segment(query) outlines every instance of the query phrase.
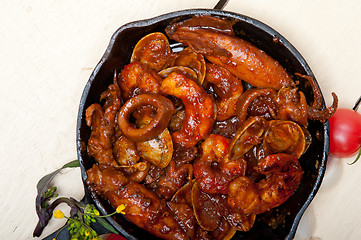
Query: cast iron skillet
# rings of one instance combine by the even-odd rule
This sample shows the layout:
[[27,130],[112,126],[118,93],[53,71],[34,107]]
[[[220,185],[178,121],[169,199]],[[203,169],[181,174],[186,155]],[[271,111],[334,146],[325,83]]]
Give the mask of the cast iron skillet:
[[[90,105],[99,101],[101,93],[112,83],[114,71],[120,72],[125,64],[129,63],[133,47],[146,34],[157,31],[162,32],[173,21],[186,19],[198,14],[207,14],[236,20],[234,31],[240,37],[250,42],[277,60],[295,79],[301,81],[300,88],[305,94],[310,104],[313,100],[312,89],[302,80],[293,75],[297,72],[315,77],[310,68],[299,52],[280,34],[264,23],[243,15],[222,10],[204,9],[191,9],[166,14],[150,19],[129,23],[119,28],[112,37],[109,45],[86,85],[80,103],[77,126],[77,151],[85,188],[86,196],[92,199],[97,208],[104,214],[115,211],[107,201],[89,192],[88,188],[85,183],[87,177],[86,172],[96,161],[87,155],[86,146],[91,130],[85,123],[85,111]],[[295,234],[300,218],[314,197],[321,183],[325,170],[329,147],[329,134],[328,123],[323,124],[317,121],[309,121],[309,128],[313,141],[306,153],[301,157],[300,162],[305,173],[299,187],[288,201],[279,207],[261,215],[257,216],[255,224],[250,232],[237,232],[233,239],[292,239]],[[111,225],[124,236],[128,239],[156,239],[155,237],[126,220],[123,216],[108,218]]]

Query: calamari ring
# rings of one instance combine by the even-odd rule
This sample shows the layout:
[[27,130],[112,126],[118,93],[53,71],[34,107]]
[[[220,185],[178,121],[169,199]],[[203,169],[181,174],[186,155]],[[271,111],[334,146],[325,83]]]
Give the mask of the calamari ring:
[[[261,89],[255,88],[251,89],[249,89],[244,92],[240,97],[237,103],[236,109],[237,115],[238,121],[239,119],[239,124],[243,123],[246,120],[248,107],[251,105],[252,101],[261,96],[269,97],[269,98],[273,99],[277,94],[277,93],[274,89],[268,88]],[[276,116],[276,113],[272,112],[272,108],[268,109],[270,110],[271,115]]]
[[[122,106],[118,115],[118,124],[121,130],[125,136],[131,140],[136,142],[140,142],[147,141],[156,137],[166,128],[175,110],[172,102],[168,99],[160,95],[154,94],[142,94],[134,97],[130,99]],[[151,105],[156,109],[156,113],[153,119],[146,125],[142,128],[137,128],[129,122],[129,118],[132,112],[133,112],[139,107],[140,107],[145,105]]]
[[212,129],[215,117],[215,107],[212,98],[194,81],[176,72],[173,72],[165,78],[162,83],[160,89],[162,94],[166,94],[174,96],[180,99],[183,103],[185,107],[185,117],[181,129],[174,132],[172,134],[173,143],[182,145],[183,147],[190,148],[196,145],[199,140],[205,139]]

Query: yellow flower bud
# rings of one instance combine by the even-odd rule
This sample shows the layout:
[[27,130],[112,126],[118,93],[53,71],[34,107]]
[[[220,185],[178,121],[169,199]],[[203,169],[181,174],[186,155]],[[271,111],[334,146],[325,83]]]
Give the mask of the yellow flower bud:
[[57,210],[53,212],[54,217],[59,219],[64,218],[64,213],[62,212],[63,211]]
[[125,212],[123,210],[127,207],[123,204],[121,204],[117,207],[116,212],[118,213],[125,214]]
[[99,216],[100,214],[98,210],[96,209],[94,209],[93,212],[95,215]]

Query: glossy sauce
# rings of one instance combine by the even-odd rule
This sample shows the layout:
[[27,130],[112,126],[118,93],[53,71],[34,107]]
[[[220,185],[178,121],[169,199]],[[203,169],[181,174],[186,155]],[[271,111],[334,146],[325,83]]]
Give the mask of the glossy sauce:
[[[167,36],[160,32],[152,33],[144,37],[136,44],[131,61],[102,95],[100,100],[105,100],[105,104],[94,103],[86,110],[86,123],[92,128],[87,150],[89,155],[97,163],[87,171],[89,189],[108,201],[114,208],[125,203],[125,218],[161,239],[229,239],[238,231],[250,231],[255,222],[256,216],[284,203],[298,187],[303,174],[298,158],[306,151],[312,140],[307,130],[307,118],[324,120],[332,113],[334,106],[325,110],[319,110],[322,105],[317,90],[312,106],[308,106],[303,93],[295,87],[292,79],[280,65],[263,51],[235,35],[232,28],[233,22],[226,19],[209,16],[196,16],[187,20],[173,23],[165,29]],[[188,46],[184,48],[176,44],[178,50],[173,52],[166,36]]]

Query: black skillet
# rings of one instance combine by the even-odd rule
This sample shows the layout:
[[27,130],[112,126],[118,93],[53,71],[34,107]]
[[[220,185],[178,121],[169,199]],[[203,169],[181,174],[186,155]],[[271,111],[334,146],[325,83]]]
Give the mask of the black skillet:
[[[86,172],[96,162],[87,154],[86,145],[89,138],[91,129],[85,124],[85,111],[90,105],[99,101],[100,95],[112,82],[114,71],[120,72],[125,64],[129,63],[133,47],[145,35],[152,32],[164,32],[165,27],[175,20],[182,20],[190,18],[194,15],[204,14],[237,20],[233,30],[240,37],[250,42],[274,58],[295,78],[294,73],[299,73],[314,76],[309,66],[299,52],[281,35],[273,29],[262,22],[240,14],[221,10],[227,1],[221,0],[215,9],[192,9],[168,13],[154,18],[128,23],[119,28],[112,37],[109,45],[86,85],[80,103],[77,126],[77,149],[86,195],[104,215],[114,211],[107,201],[91,193],[85,183],[87,177]],[[257,216],[255,224],[249,232],[237,232],[233,239],[293,239],[298,225],[302,215],[314,197],[321,183],[325,170],[329,147],[329,132],[328,123],[323,124],[319,122],[310,121],[308,129],[312,135],[313,141],[306,153],[301,157],[300,162],[305,173],[299,187],[290,199],[281,206],[261,215]],[[122,235],[129,239],[157,239],[157,238],[129,222],[122,216],[116,216],[107,219],[112,226]],[[301,79],[296,79],[301,82],[300,88],[305,94],[308,101],[312,102],[313,97],[311,88]]]

